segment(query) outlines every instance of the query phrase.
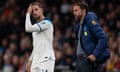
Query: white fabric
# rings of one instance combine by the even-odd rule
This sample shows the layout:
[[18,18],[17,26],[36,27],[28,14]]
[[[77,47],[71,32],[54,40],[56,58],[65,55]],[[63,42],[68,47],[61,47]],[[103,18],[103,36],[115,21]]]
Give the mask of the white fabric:
[[47,61],[42,62],[38,64],[32,64],[31,67],[31,72],[54,72],[54,70],[55,62],[51,60],[47,60]]
[[[26,32],[32,32],[33,42],[33,50],[31,55],[29,59],[31,62],[32,60],[32,65],[39,64],[40,66],[42,65],[41,62],[48,60],[53,60],[53,62],[55,61],[55,57],[53,49],[53,43],[52,45],[53,41],[53,24],[48,20],[43,20],[39,22],[32,25],[30,18],[30,14],[28,13],[27,12],[26,17],[25,26]],[[48,64],[48,65],[52,66],[49,64]]]
[[32,25],[30,18],[30,14],[28,12],[26,15],[25,28],[26,32],[37,32],[41,30],[39,28],[36,24]]

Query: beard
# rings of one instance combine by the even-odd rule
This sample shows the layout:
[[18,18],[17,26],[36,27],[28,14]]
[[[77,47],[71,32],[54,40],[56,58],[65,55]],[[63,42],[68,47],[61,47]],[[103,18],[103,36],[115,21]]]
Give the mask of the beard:
[[80,22],[82,16],[75,16],[75,20],[76,22]]
[[40,16],[36,16],[38,15],[32,17],[36,20],[39,20],[40,18]]

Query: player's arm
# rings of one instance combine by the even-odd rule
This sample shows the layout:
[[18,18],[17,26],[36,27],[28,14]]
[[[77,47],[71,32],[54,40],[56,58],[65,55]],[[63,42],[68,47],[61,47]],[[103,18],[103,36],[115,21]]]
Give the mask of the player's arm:
[[35,51],[32,51],[32,53],[29,58],[27,63],[26,64],[26,71],[29,72],[30,72],[32,62],[33,58],[33,52]]
[[105,33],[101,27],[97,19],[97,16],[91,16],[89,19],[88,24],[87,24],[91,31],[95,36],[98,41],[97,45],[93,53],[93,55],[97,58],[101,55],[106,48],[108,48],[107,39],[107,37]]
[[32,62],[33,56],[33,51],[27,63],[26,64],[26,71],[29,72],[30,72]]
[[25,28],[26,32],[38,32],[46,30],[49,28],[49,24],[51,24],[51,22],[46,20],[44,20],[41,22],[34,24],[32,24],[30,17],[30,15],[32,11],[32,10],[31,6],[29,6],[26,16],[25,24]]
[[44,20],[41,22],[35,23],[33,26],[30,19],[30,14],[28,12],[26,16],[25,28],[26,32],[40,32],[48,29],[49,27],[50,22],[46,20]]
[[32,61],[33,59],[33,50],[29,58],[29,61]]
[[28,32],[36,32],[41,30],[39,28],[38,25],[34,24],[33,26],[30,19],[30,13],[28,13],[26,14],[25,27],[25,31]]

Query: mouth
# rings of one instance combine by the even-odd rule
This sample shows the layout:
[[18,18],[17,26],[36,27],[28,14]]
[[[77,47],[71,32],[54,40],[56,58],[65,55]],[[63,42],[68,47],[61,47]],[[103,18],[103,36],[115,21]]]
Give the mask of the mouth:
[[36,16],[36,14],[33,14],[33,16]]
[[34,18],[38,17],[36,16],[38,15],[33,15]]
[[75,20],[76,19],[79,17],[75,16]]

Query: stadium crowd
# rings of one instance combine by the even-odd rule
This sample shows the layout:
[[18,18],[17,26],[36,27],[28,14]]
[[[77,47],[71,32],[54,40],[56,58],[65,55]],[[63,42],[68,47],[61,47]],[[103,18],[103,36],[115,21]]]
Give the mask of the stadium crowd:
[[[25,16],[27,8],[31,2],[35,1],[35,0],[2,0],[0,2],[0,72],[25,72],[25,65],[31,53],[32,49],[32,40],[31,35],[30,33],[26,33],[24,29],[25,23]],[[54,26],[54,42],[53,44],[56,58],[55,71],[56,72],[73,72],[75,71],[76,59],[77,58],[76,55],[75,49],[76,47],[75,38],[73,30],[73,26],[75,23],[75,22],[72,15],[72,8],[71,10],[72,4],[76,1],[74,0],[37,0],[36,1],[40,1],[44,5],[45,13],[45,14],[47,17],[52,19]],[[98,19],[102,27],[106,33],[108,37],[108,42],[111,55],[111,56],[108,61],[104,64],[103,64],[102,68],[101,68],[103,72],[120,72],[120,0],[79,0],[81,1],[85,1],[89,4],[90,8],[90,11],[94,11],[98,16]]]

